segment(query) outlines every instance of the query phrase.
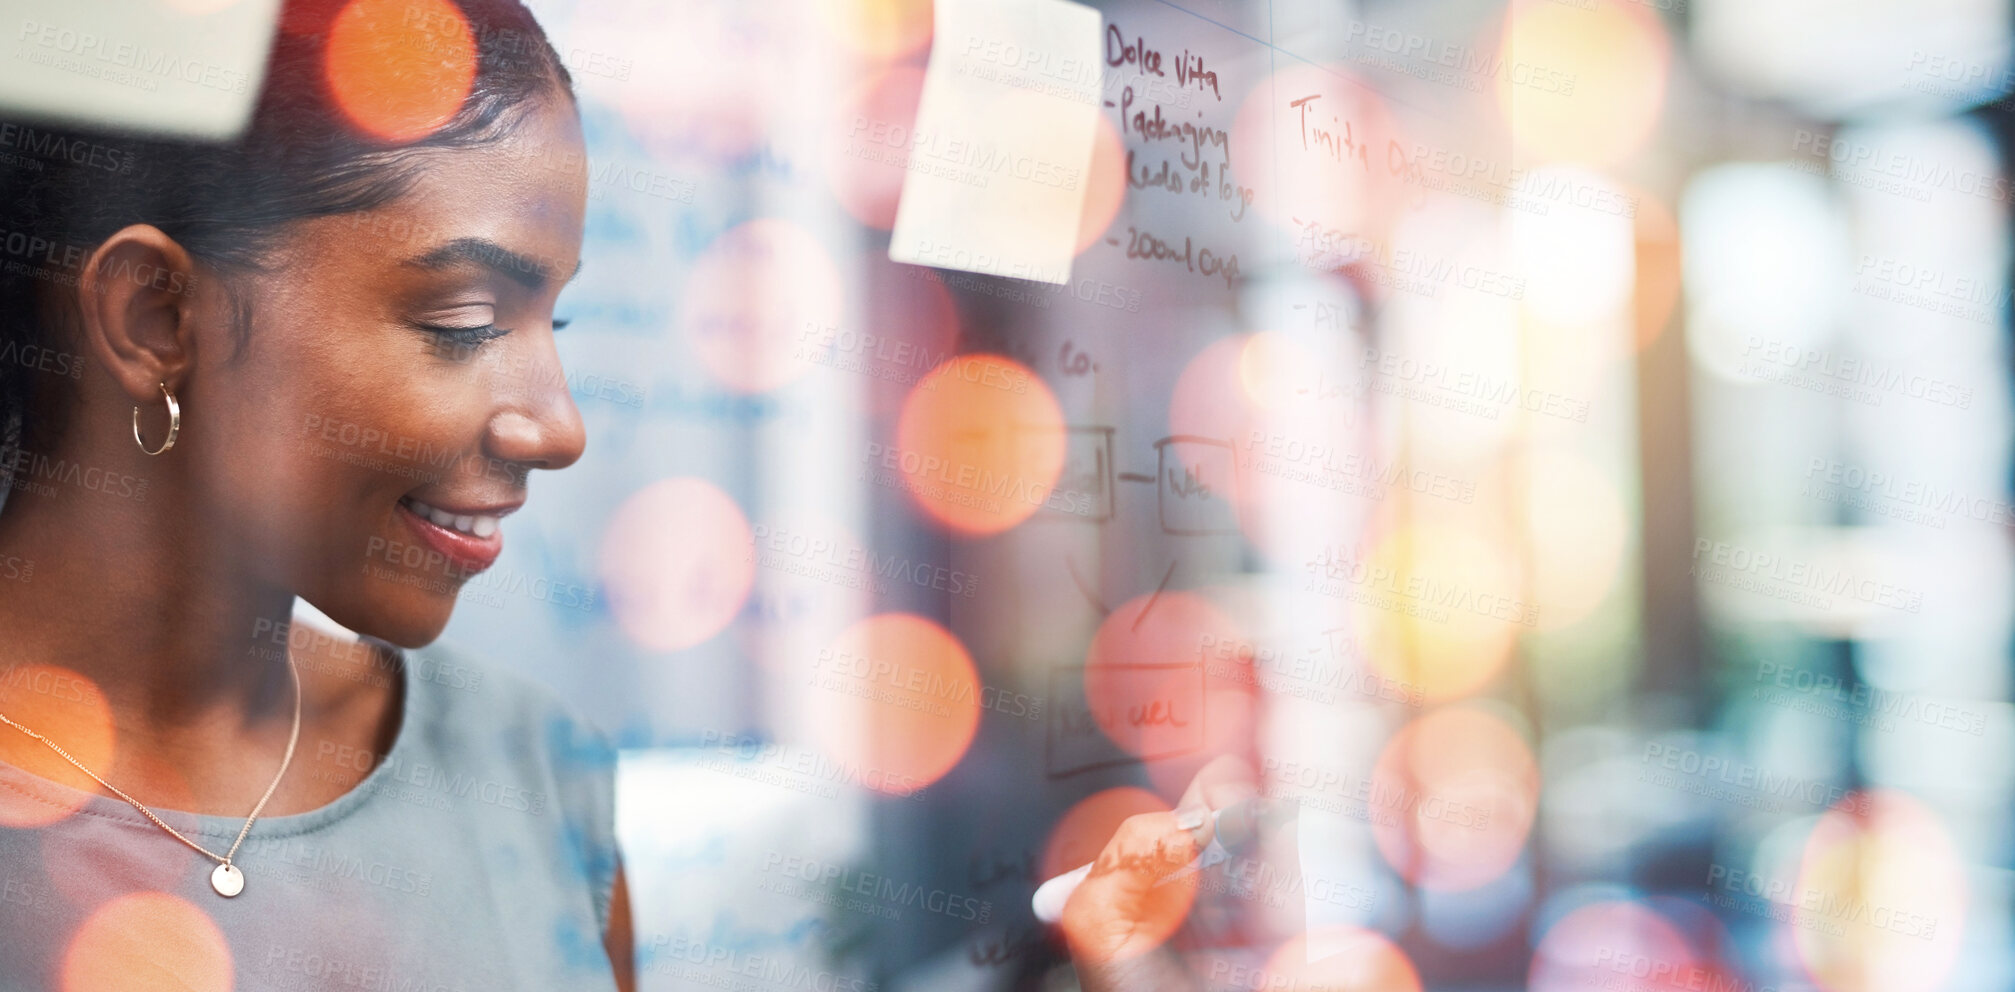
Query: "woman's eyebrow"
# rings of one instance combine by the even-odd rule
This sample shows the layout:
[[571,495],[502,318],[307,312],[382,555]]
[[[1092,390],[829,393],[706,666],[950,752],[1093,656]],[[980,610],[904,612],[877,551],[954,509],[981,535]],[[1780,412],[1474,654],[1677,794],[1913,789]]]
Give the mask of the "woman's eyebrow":
[[[530,289],[542,289],[557,273],[557,268],[513,251],[491,240],[477,237],[466,237],[452,240],[406,261],[407,265],[436,271],[461,263],[473,263],[498,273]],[[578,261],[573,272],[568,274],[568,280],[580,271]]]

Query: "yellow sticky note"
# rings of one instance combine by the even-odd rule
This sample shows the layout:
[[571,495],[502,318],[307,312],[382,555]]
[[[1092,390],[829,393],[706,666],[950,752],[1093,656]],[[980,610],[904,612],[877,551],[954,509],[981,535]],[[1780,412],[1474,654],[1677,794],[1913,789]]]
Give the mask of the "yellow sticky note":
[[1097,10],[1065,0],[938,0],[932,49],[914,130],[904,137],[908,167],[892,233],[890,256],[893,261],[1060,284],[1069,280],[1100,105],[1102,19]]
[[187,137],[224,139],[234,136],[248,123],[260,89],[279,14],[280,0],[169,0],[143,3],[132,0],[0,0],[0,113]]

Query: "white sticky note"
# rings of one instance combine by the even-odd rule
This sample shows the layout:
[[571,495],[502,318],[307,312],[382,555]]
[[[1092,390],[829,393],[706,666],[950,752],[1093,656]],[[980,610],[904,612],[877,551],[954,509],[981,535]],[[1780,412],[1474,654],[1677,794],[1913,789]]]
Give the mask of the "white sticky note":
[[913,131],[902,139],[908,162],[889,249],[892,261],[1062,284],[1067,282],[1075,249],[1101,98],[1101,16],[1097,10],[1065,0],[936,0],[933,45]]
[[61,0],[0,0],[0,113],[189,137],[221,139],[234,136],[248,123],[263,81],[265,65],[277,26],[280,0]]

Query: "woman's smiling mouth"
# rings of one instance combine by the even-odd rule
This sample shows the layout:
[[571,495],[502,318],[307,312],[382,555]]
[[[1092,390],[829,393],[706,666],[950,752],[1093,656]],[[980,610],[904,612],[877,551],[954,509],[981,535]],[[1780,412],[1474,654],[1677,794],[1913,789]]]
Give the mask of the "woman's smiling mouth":
[[476,507],[454,507],[431,504],[406,495],[399,500],[400,513],[423,545],[440,554],[465,576],[480,572],[490,567],[501,553],[503,541],[500,529],[502,518],[518,508],[519,503]]

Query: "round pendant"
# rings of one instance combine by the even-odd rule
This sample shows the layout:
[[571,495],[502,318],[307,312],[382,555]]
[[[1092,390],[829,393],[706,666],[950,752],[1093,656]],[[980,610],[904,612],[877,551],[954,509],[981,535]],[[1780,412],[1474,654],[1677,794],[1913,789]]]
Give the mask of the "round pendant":
[[242,891],[244,886],[244,876],[238,868],[228,862],[219,865],[213,870],[210,881],[213,887],[222,897],[234,897]]

